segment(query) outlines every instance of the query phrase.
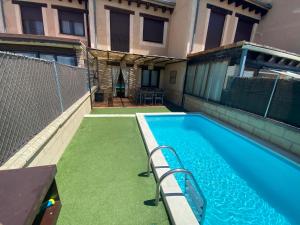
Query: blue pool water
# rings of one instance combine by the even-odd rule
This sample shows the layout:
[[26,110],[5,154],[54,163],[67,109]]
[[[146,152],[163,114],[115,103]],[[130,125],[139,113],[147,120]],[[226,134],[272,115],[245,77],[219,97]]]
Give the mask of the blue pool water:
[[[228,224],[245,225],[249,224],[262,225],[269,225],[300,224],[300,166],[280,156],[273,151],[201,115],[176,115],[172,116],[145,116],[147,122],[159,145],[169,145],[175,148],[186,169],[190,170],[194,175],[207,200],[207,206],[204,225],[223,225]],[[163,152],[165,157],[172,168],[179,167],[173,155],[168,152]],[[184,188],[182,182],[178,180],[180,187]]]

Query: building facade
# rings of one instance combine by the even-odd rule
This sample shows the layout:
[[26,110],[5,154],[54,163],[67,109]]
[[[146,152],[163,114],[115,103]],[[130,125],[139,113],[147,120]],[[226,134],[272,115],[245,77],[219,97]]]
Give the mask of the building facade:
[[41,58],[49,60],[55,60],[58,62],[75,66],[82,65],[80,53],[82,48],[81,44],[88,45],[88,40],[87,7],[84,1],[60,1],[56,0],[50,1],[45,0],[31,1],[7,0],[1,0],[0,4],[1,10],[1,19],[0,28],[1,32],[0,39],[0,50],[13,52],[32,57]]
[[[187,55],[203,51],[208,52],[213,49],[232,44],[239,41],[258,42],[265,45],[272,45],[288,50],[297,51],[297,46],[293,49],[298,39],[299,33],[297,28],[299,19],[296,0],[289,0],[285,6],[278,0],[169,0],[25,0],[0,0],[0,50],[13,52],[29,56],[53,60],[66,64],[84,66],[85,50],[86,46],[94,50],[99,88],[103,93],[114,93],[113,66],[129,67],[131,80],[126,82],[131,84],[131,90],[146,87],[164,88],[169,98],[178,105],[182,99],[186,64]],[[115,52],[124,52],[123,57],[109,58]],[[134,96],[134,91],[126,91],[126,97]],[[287,32],[288,36],[277,35],[273,32]],[[288,16],[279,16],[281,11]],[[102,57],[104,51],[106,56]],[[96,54],[95,50],[100,50]]]
[[300,54],[300,45],[298,44],[300,37],[300,2],[296,0],[283,1],[279,0],[271,0],[272,8],[269,12],[268,15],[262,18],[255,34],[254,42],[257,43],[271,46]]

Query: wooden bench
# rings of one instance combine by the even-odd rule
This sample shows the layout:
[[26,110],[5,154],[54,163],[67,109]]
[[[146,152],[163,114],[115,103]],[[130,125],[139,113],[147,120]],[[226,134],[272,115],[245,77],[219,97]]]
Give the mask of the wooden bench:
[[[56,165],[51,165],[47,166],[44,166],[0,171],[0,225],[30,225],[34,224],[51,225],[56,223],[61,208],[61,204],[55,180],[56,169]],[[55,199],[55,204],[41,211],[41,204],[50,199]]]

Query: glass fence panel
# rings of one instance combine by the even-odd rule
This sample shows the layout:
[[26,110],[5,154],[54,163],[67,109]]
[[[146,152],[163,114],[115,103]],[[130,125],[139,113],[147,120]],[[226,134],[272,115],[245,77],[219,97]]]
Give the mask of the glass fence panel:
[[206,85],[207,78],[209,65],[208,63],[203,63],[205,64],[199,64],[197,67],[196,75],[193,90],[193,95],[199,96],[203,96],[203,95]]
[[189,65],[187,71],[186,78],[186,82],[185,89],[186,93],[192,94],[193,90],[194,81],[196,69],[197,65]]
[[223,87],[227,70],[228,65],[228,61],[226,60],[217,62],[211,64],[209,72],[209,79],[207,87],[208,87],[208,99],[219,102],[221,98],[222,92]]

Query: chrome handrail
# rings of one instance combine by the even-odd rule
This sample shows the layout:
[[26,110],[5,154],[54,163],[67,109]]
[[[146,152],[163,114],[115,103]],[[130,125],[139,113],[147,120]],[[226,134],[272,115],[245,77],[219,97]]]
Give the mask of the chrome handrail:
[[177,168],[168,171],[161,176],[158,181],[156,187],[155,205],[157,206],[159,202],[159,197],[161,184],[164,179],[169,176],[176,173],[183,173],[190,176],[196,188],[196,189],[201,196],[203,201],[202,211],[201,220],[201,224],[203,223],[207,202],[205,198],[203,193],[197,183],[192,173],[189,171],[185,169],[181,168]]
[[176,157],[178,162],[179,162],[180,166],[181,167],[183,168],[184,167],[183,164],[180,159],[175,150],[175,149],[170,146],[162,145],[163,146],[159,146],[153,149],[150,154],[148,160],[147,171],[147,175],[149,178],[150,174],[150,171],[152,159],[153,154],[159,150],[166,149],[170,150]]

